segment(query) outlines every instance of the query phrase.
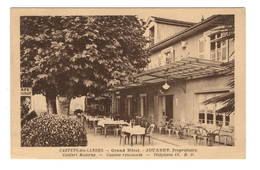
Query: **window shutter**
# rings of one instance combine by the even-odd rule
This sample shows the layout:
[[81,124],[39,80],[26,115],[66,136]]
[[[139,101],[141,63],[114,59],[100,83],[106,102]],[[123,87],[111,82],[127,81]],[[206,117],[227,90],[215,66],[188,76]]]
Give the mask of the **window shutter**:
[[158,58],[158,66],[161,66],[162,64],[162,59],[163,55],[162,57],[163,54],[161,53]]
[[199,53],[198,57],[200,58],[204,58],[205,46],[205,37],[203,37],[199,39],[199,43],[197,44],[199,44],[198,46],[199,50],[198,48]]
[[226,41],[225,39],[222,43],[222,61],[227,61],[227,48]]
[[205,46],[204,55],[204,59],[206,59],[210,60],[210,37],[205,35]]

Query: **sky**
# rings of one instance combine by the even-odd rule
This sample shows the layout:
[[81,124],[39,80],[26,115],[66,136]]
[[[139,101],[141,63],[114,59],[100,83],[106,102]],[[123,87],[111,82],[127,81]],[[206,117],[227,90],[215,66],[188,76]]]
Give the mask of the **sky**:
[[145,20],[145,21],[147,20],[149,16],[153,16],[171,19],[193,22],[200,22],[203,15],[204,19],[205,19],[211,16],[211,15],[218,14],[213,11],[211,11],[207,9],[203,10],[204,9],[188,9],[182,10],[184,9],[177,8],[171,9],[173,8],[169,8],[167,9],[162,9],[164,10],[158,9],[154,9],[147,11],[147,12],[143,10],[135,11],[135,12],[137,15],[139,17]]
[[63,16],[70,15],[136,15],[146,21],[147,20],[149,16],[153,16],[171,19],[194,22],[200,22],[203,15],[204,19],[205,19],[215,14],[233,14],[233,11],[237,10],[234,8],[90,8],[86,9],[82,8],[71,9],[55,8],[54,9],[50,8],[49,9],[43,8],[36,8],[34,9],[27,10],[23,9],[20,9],[20,12],[24,15],[29,15],[33,13],[35,15],[65,15]]
[[[205,19],[213,15],[220,14],[233,14],[232,10],[236,11],[234,9],[226,8],[179,8],[141,8],[135,8],[133,9],[126,10],[130,13],[136,14],[139,17],[145,20],[146,21],[147,20],[149,16],[153,16],[171,19],[193,22],[200,22],[203,15],[204,19]],[[125,12],[120,12],[123,13]]]

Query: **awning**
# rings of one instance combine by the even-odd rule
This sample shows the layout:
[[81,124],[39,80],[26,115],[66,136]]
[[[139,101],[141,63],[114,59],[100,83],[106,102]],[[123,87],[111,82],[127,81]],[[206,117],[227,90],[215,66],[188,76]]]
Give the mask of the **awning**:
[[225,67],[222,64],[222,62],[215,61],[204,59],[194,58],[188,57],[174,63],[148,70],[134,76],[135,80],[135,82],[120,87],[116,87],[118,90],[126,88],[135,87],[147,84],[154,84],[167,81],[172,81],[176,79],[189,80],[199,78],[214,76],[221,75],[225,73],[226,71]]

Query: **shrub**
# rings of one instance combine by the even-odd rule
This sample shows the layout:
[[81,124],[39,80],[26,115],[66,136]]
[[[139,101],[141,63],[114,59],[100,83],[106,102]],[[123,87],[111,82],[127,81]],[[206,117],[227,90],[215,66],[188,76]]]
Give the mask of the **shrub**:
[[31,112],[25,115],[22,120],[21,123],[22,126],[28,121],[36,117],[37,117],[37,113],[35,111],[31,111]]
[[79,119],[73,118],[67,116],[59,115],[46,114],[42,114],[37,117],[27,122],[22,126],[21,137],[21,145],[27,147],[31,147],[36,146],[34,147],[44,146],[48,147],[59,146],[87,146],[87,139],[86,132],[83,126],[83,124]]

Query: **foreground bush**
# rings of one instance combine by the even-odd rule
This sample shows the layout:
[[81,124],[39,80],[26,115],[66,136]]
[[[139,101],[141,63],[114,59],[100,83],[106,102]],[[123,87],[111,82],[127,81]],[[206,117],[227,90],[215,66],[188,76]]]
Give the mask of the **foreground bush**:
[[34,111],[31,112],[27,114],[22,118],[21,123],[22,126],[28,121],[36,117],[37,117],[37,113]]
[[87,139],[85,130],[82,123],[79,119],[67,117],[67,116],[47,114],[43,114],[27,122],[22,126],[21,137],[21,146],[44,146],[48,147],[55,146],[87,146]]

